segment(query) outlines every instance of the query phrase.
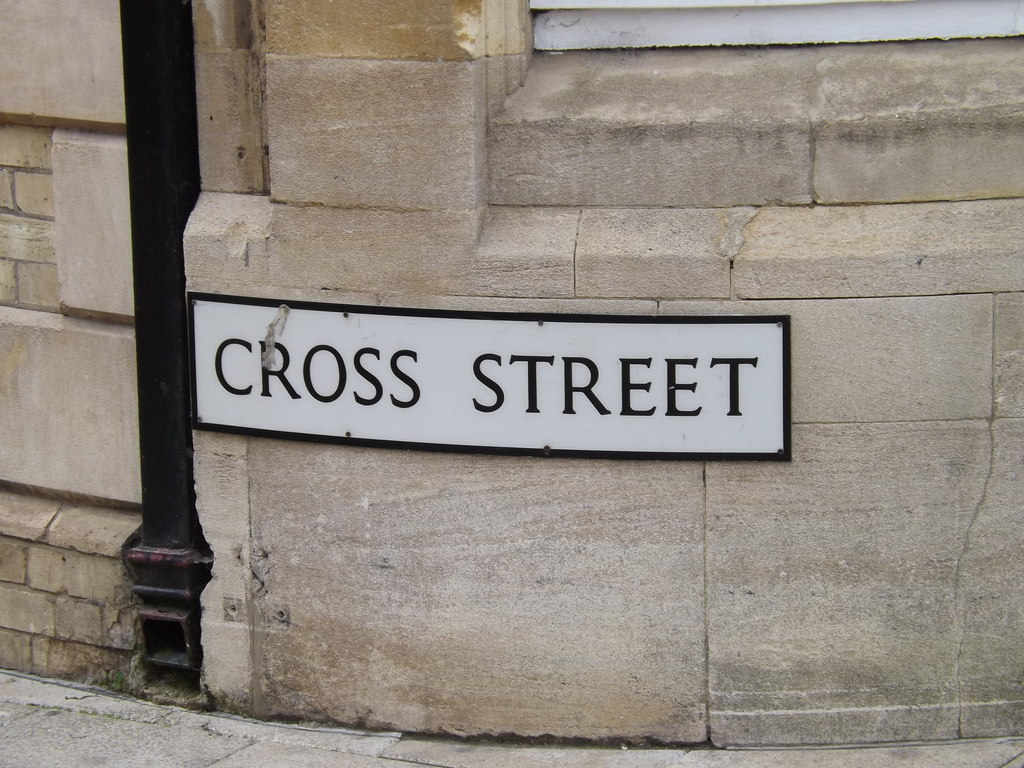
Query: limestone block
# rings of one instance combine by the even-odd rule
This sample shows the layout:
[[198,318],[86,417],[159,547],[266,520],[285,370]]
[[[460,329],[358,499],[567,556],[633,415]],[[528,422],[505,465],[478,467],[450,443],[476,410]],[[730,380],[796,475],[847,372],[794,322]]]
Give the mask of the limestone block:
[[64,504],[48,530],[45,542],[55,547],[111,557],[119,557],[125,544],[142,523],[141,514],[136,511],[116,510],[84,505]]
[[991,411],[992,297],[985,295],[789,301],[661,302],[661,314],[791,315],[792,375],[792,412],[794,422],[866,422],[987,418]]
[[28,583],[34,589],[57,594],[64,593],[76,597],[120,605],[126,602],[130,587],[124,567],[118,559],[83,554],[52,548],[34,548],[29,552]]
[[57,8],[31,0],[5,0],[3,9],[4,23],[0,29],[0,50],[4,51],[4,76],[0,82],[0,102],[7,113],[106,123],[124,123],[124,110],[119,6],[117,0],[81,0],[62,4]]
[[243,459],[201,452],[196,452],[194,460],[197,494],[197,509],[204,534],[214,553],[212,579],[201,596],[206,606],[205,615],[214,619],[223,618],[222,600],[229,597],[236,599],[245,598],[249,592],[249,479],[247,462]]
[[573,258],[580,212],[574,209],[492,207],[488,212],[482,228],[481,239],[474,251],[465,274],[467,292],[491,296],[554,297],[571,297],[574,292]]
[[750,52],[742,56],[723,50],[685,51],[535,53],[524,86],[513,94],[489,125],[490,201],[495,204],[618,206],[721,206],[810,201],[810,135],[807,115],[813,95],[813,61],[807,51]]
[[[32,671],[47,676],[65,678],[87,683],[92,682],[108,683],[113,679],[123,679],[130,669],[133,652],[107,649],[90,645],[38,636],[31,638],[32,652]],[[95,723],[90,723],[90,728],[96,728]],[[119,727],[123,729],[124,723],[120,722]]]
[[0,306],[0,395],[5,405],[0,411],[0,475],[10,482],[138,503],[139,499],[136,381],[133,331],[128,327],[103,324]]
[[0,581],[24,584],[26,578],[27,549],[24,545],[12,539],[0,538]]
[[261,610],[262,680],[269,714],[304,713],[368,726],[439,732],[572,736],[588,738],[638,737],[687,742],[704,738],[703,491],[700,465],[673,463],[545,460],[360,449],[258,440],[249,445],[254,539],[263,581],[256,601]]
[[718,745],[843,743],[953,739],[958,733],[957,663],[961,633],[956,600],[958,559],[984,488],[991,442],[985,421],[923,423],[797,426],[794,436],[794,461],[790,464],[711,463],[707,467],[709,641],[712,740]]
[[996,415],[1006,417],[1024,417],[1024,294],[1001,294],[996,297],[995,344],[995,403]]
[[54,222],[0,214],[0,258],[20,261],[37,262],[54,262]]
[[517,0],[482,0],[486,40],[486,53],[489,58],[499,58],[505,55],[524,54],[532,49],[532,17],[529,12],[528,5]]
[[30,668],[31,650],[30,635],[0,628],[0,667],[7,669],[26,671]]
[[6,536],[33,541],[42,541],[49,526],[59,509],[60,503],[53,500],[9,492],[0,491],[0,533]]
[[215,618],[208,618],[205,608],[202,632],[203,658],[202,677],[204,688],[216,698],[218,709],[248,714],[252,712],[252,688],[253,684],[251,646],[252,630],[248,621],[238,623],[220,621]]
[[126,606],[108,605],[103,606],[103,637],[102,644],[107,647],[125,650],[134,650],[137,646],[135,628],[137,623],[138,605],[131,604]]
[[60,639],[99,645],[103,643],[104,637],[102,613],[101,607],[94,603],[63,597],[57,599],[55,605],[55,635]]
[[26,307],[56,311],[60,310],[60,293],[58,283],[58,270],[56,264],[19,263],[17,267],[18,299],[19,304]]
[[418,211],[410,212],[273,205],[271,216],[271,238],[269,244],[269,283],[276,286],[303,287],[326,290],[378,293],[389,292],[428,295],[465,293],[466,268],[479,226],[478,211]]
[[5,209],[12,210],[14,207],[13,190],[13,176],[11,172],[6,170],[0,170],[0,209]]
[[822,203],[952,200],[1024,196],[1024,116],[1013,106],[1004,109],[971,113],[965,110],[955,111],[949,116],[923,114],[878,118],[865,124],[857,121],[829,123],[815,128],[814,197]]
[[480,205],[483,183],[483,133],[484,65],[472,62],[367,61],[343,59],[267,56],[268,99],[267,103],[272,197],[276,200],[346,206],[372,206],[410,209],[469,208]]
[[21,212],[32,215],[50,217],[54,216],[53,197],[53,179],[50,174],[42,173],[28,173],[16,172],[14,176],[14,190],[17,207]]
[[730,263],[728,255],[720,252],[718,246],[725,232],[726,212],[706,209],[589,209],[581,213],[576,254],[576,294],[580,296],[633,297],[727,298],[730,293]]
[[124,136],[58,129],[54,133],[53,157],[56,212],[56,253],[59,266],[61,298],[65,305],[76,309],[123,316],[133,316],[132,260],[126,143]]
[[0,165],[47,170],[51,168],[51,128],[19,125],[0,125]]
[[1024,635],[1024,577],[1019,564],[1019,554],[1024,544],[1024,528],[1020,502],[1024,489],[1024,476],[1021,471],[1021,457],[1024,453],[1024,419],[999,419],[994,422],[992,468],[985,495],[976,509],[972,524],[963,539],[958,589],[963,615],[963,641],[958,672],[964,706],[962,714],[962,735],[967,738],[1024,733],[1024,652],[1019,639]]
[[259,60],[248,49],[210,52],[199,51],[196,55],[196,79],[198,123],[202,188],[209,191],[236,192],[259,192],[264,190],[264,142],[262,127]]
[[13,304],[17,302],[17,290],[16,267],[17,263],[13,261],[0,260],[0,303]]
[[349,0],[342,2],[327,0],[299,0],[286,5],[273,3],[267,5],[267,48],[270,53],[312,55],[372,59],[462,60],[483,55],[485,40],[482,27],[482,3],[478,0],[394,0],[384,6],[374,0]]
[[270,199],[263,196],[202,192],[190,216],[184,236],[184,247],[186,274],[190,287],[194,289],[211,280],[228,280],[237,290],[266,286],[269,281],[267,267],[267,243],[270,233]]
[[1009,291],[1024,290],[1024,200],[994,200],[971,202],[761,209],[743,231],[744,244],[734,263],[733,282],[737,296],[745,298],[842,297]]
[[195,0],[192,8],[193,14],[194,39],[197,51],[210,51],[252,48],[254,44],[255,0]]
[[54,608],[51,597],[39,592],[27,590],[7,585],[0,585],[0,605],[4,609],[0,613],[0,626],[24,632],[54,634]]

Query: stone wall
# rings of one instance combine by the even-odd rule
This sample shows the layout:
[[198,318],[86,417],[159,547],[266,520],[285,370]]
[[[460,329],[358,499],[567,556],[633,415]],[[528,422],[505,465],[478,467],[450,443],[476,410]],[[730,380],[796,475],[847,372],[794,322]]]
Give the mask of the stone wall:
[[204,682],[220,705],[266,716],[302,717],[431,732],[747,744],[926,740],[1024,733],[1023,576],[1011,553],[1021,546],[1021,313],[1024,182],[1020,39],[786,48],[529,54],[525,2],[433,0],[367,13],[366,2],[315,0],[253,5],[205,0],[197,5],[209,104],[234,104],[238,135],[264,134],[269,157],[261,173],[242,143],[207,135],[202,142],[204,190],[185,237],[190,289],[243,295],[412,307],[626,314],[785,314],[792,315],[794,459],[791,463],[675,463],[516,458],[385,451],[196,432],[196,480],[200,516],[217,559],[204,597]]
[[140,524],[131,266],[118,3],[114,0],[87,0],[54,8],[28,0],[6,0],[0,4],[4,22],[0,27],[0,222],[0,498],[0,666],[50,675],[119,684],[129,667],[135,644],[134,606],[119,552]]

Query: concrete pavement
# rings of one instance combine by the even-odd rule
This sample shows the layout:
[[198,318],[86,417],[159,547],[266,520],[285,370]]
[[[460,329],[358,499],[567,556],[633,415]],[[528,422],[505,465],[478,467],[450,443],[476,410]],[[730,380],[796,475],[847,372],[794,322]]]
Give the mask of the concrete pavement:
[[987,739],[956,742],[859,747],[725,750],[709,749],[638,749],[582,747],[550,747],[464,743],[458,741],[408,737],[398,733],[275,724],[148,703],[97,689],[8,672],[0,672],[0,768],[28,768],[60,766],[234,768],[261,766],[312,768],[409,768],[414,765],[447,768],[545,768],[552,765],[573,768],[883,768],[1024,768],[1024,738]]

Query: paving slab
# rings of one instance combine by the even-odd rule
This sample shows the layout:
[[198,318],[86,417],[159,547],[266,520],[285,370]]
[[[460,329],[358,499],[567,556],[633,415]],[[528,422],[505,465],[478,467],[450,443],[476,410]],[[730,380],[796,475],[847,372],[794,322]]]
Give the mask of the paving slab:
[[896,765],[917,768],[1004,768],[1008,761],[1018,757],[1024,747],[1024,740],[949,743],[910,746],[900,745],[861,748],[750,750],[698,750],[689,753],[669,768],[889,768]]
[[386,751],[384,756],[409,762],[447,768],[502,768],[507,765],[522,768],[545,768],[551,766],[590,768],[669,768],[687,754],[686,750],[632,750],[620,748],[548,747],[461,744],[443,741],[405,739]]

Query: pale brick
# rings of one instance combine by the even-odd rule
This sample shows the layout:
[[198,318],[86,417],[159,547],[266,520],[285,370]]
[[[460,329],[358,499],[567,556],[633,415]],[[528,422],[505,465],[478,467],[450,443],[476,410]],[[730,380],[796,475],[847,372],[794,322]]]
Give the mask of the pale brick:
[[1021,524],[1020,501],[1024,493],[1024,475],[1021,471],[1021,458],[1024,453],[1024,419],[997,419],[992,428],[993,447],[991,471],[984,498],[978,506],[971,526],[962,539],[962,554],[959,559],[959,593],[963,625],[963,638],[958,669],[962,696],[965,703],[961,735],[966,738],[1001,735],[1018,732],[1024,720],[1024,656],[1021,651],[1021,638],[1024,634],[1024,581],[1019,554],[1024,546],[1024,528]]
[[12,631],[0,628],[0,667],[22,671],[29,671],[31,656],[31,635],[25,633]]
[[54,253],[54,222],[4,215],[0,215],[0,258],[32,262],[53,262],[55,258]]
[[995,403],[996,415],[1004,417],[1024,417],[1024,294],[1016,293],[996,296],[995,343]]
[[587,209],[582,212],[579,222],[579,235],[575,254],[577,295],[601,297],[645,297],[728,298],[730,291],[730,264],[728,256],[718,251],[726,226],[726,215],[724,211],[692,209]]
[[103,643],[105,637],[103,623],[102,610],[99,605],[85,601],[68,598],[58,598],[55,602],[55,636],[60,639],[99,645]]
[[991,414],[992,378],[992,296],[980,295],[790,301],[662,302],[658,311],[664,315],[780,314],[792,316],[792,412],[794,422],[858,422],[985,418]]
[[125,603],[130,590],[127,575],[121,562],[116,559],[49,548],[35,548],[29,553],[28,582],[32,588],[56,594],[66,593],[71,596],[92,600],[99,600],[119,605]]
[[14,208],[13,190],[12,186],[13,182],[13,177],[12,173],[6,170],[0,170],[0,209],[6,209],[10,210]]
[[196,57],[197,103],[202,188],[207,191],[251,193],[264,191],[264,139],[262,129],[262,104],[260,92],[260,62],[251,51],[197,52]]
[[0,581],[25,584],[26,576],[27,549],[24,545],[13,540],[0,537]]
[[53,217],[54,213],[53,194],[53,178],[50,174],[38,173],[14,173],[14,193],[18,210],[27,214],[40,216]]
[[23,168],[49,169],[51,165],[51,128],[11,125],[0,125],[0,165],[13,166]]
[[0,48],[4,53],[4,77],[0,79],[0,103],[6,113],[55,117],[105,123],[124,123],[124,109],[119,6],[116,0],[78,0],[55,7],[32,0],[7,0],[4,4],[4,23],[0,27]]
[[255,288],[268,285],[268,241],[270,234],[271,205],[268,197],[261,196],[203,192],[189,218],[184,237],[184,247],[186,272],[191,288],[218,280],[228,280],[237,287]]
[[23,306],[40,309],[60,310],[60,297],[57,266],[53,264],[19,263],[17,267],[18,303]]
[[793,431],[793,463],[709,463],[707,469],[711,737],[716,745],[870,742],[956,738],[958,726],[957,669],[961,637],[957,600],[958,557],[985,489],[991,447],[987,422],[973,421],[884,424],[801,425]]
[[[564,735],[597,739],[626,733],[669,741],[698,741],[704,737],[703,528],[703,470],[696,464],[521,459],[357,449],[255,440],[249,445],[254,541],[259,555],[252,564],[268,591],[256,609],[287,606],[292,624],[268,626],[260,658],[268,708],[283,714],[306,706],[345,722],[372,706],[374,724],[415,730]],[[267,514],[284,509],[309,510],[309,514]],[[431,707],[409,706],[409,702],[430,700]]]
[[372,59],[463,59],[483,54],[481,3],[460,3],[449,0],[394,0],[383,6],[374,0],[350,0],[341,4],[330,0],[298,0],[286,5],[272,3],[267,6],[267,48],[274,53],[314,55]]
[[0,303],[11,304],[15,303],[17,299],[16,262],[5,260],[0,260]]
[[520,208],[497,207],[489,210],[481,232],[481,239],[474,251],[465,274],[465,292],[491,296],[556,297],[571,297],[574,285],[573,257],[580,212],[572,209]]
[[61,299],[67,307],[124,316],[133,315],[132,261],[126,144],[124,136],[58,129],[54,132],[53,145],[54,189],[56,217],[55,248],[59,269]]
[[138,512],[106,509],[97,507],[64,504],[51,525],[45,541],[54,547],[76,550],[83,553],[103,555],[109,557],[119,557],[126,542],[141,525],[141,516]]
[[476,62],[429,63],[410,61],[367,61],[331,58],[294,58],[267,56],[268,99],[267,104],[272,198],[279,201],[298,202],[314,201],[324,205],[385,207],[406,209],[473,208],[482,202],[484,175],[483,65]]
[[1009,291],[1024,290],[1024,265],[1020,244],[1024,237],[1024,200],[996,200],[970,202],[761,209],[743,231],[744,244],[734,262],[733,281],[737,296],[748,298],[850,297]]
[[426,211],[404,212],[273,205],[271,216],[272,237],[269,244],[269,284],[277,286],[314,287],[327,290],[402,293],[420,296],[464,293],[466,267],[478,228],[477,211]]
[[133,329],[0,306],[0,390],[6,407],[0,409],[0,475],[11,482],[132,502],[139,502],[137,411]]
[[53,500],[9,492],[0,491],[0,534],[11,537],[33,541],[41,541],[44,537],[48,527],[59,510],[60,503]]
[[32,638],[32,669],[34,673],[54,677],[65,678],[88,683],[109,683],[113,680],[123,680],[130,670],[132,656],[132,652],[100,648],[95,646],[54,639],[47,637],[36,636]]
[[0,584],[0,626],[24,632],[47,634],[52,635],[54,630],[54,606],[50,597],[42,593]]

